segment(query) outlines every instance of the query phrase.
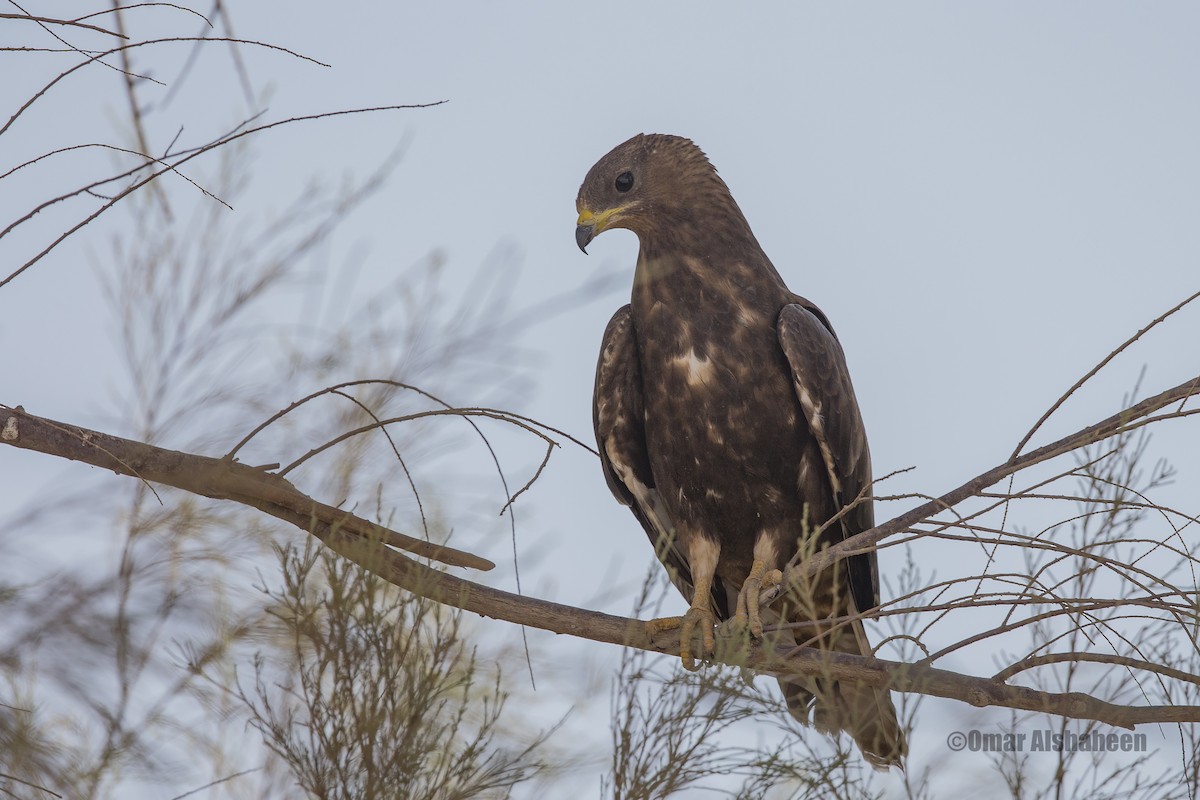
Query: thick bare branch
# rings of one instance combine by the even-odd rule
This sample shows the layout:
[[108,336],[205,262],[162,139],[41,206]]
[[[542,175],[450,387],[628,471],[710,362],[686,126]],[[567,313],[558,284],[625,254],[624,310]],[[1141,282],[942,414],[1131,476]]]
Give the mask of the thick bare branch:
[[[374,571],[401,588],[469,612],[558,633],[655,652],[678,654],[678,631],[664,631],[651,638],[642,622],[514,594],[442,573],[389,548],[378,547],[378,540],[420,553],[447,563],[485,568],[491,565],[476,556],[434,546],[388,530],[305,496],[282,478],[235,462],[172,451],[31,415],[19,408],[3,407],[0,442],[86,463],[206,496],[250,505],[309,532],[338,553]],[[931,667],[806,648],[772,649],[761,644],[721,639],[716,660],[778,675],[829,676],[892,689],[958,700],[978,707],[995,706],[1049,713],[1070,718],[1091,719],[1126,728],[1147,723],[1200,722],[1200,706],[1121,706],[1081,693],[1051,693]],[[968,483],[977,491],[990,483]]]
[[19,407],[0,406],[4,420],[0,433],[2,443],[82,462],[148,481],[163,484],[206,497],[229,500],[253,507],[308,531],[310,524],[322,524],[359,536],[381,539],[388,544],[449,565],[486,570],[495,567],[492,562],[469,553],[411,537],[382,527],[350,513],[310,498],[282,477],[234,461],[174,451],[31,415]]

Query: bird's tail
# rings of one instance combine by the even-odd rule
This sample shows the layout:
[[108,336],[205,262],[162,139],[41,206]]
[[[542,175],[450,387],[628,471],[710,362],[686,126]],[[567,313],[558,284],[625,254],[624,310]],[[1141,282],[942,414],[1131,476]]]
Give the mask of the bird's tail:
[[[834,736],[843,731],[852,737],[866,758],[874,767],[885,770],[893,765],[903,768],[903,760],[907,753],[907,744],[888,690],[858,683],[824,677],[792,677],[778,679],[791,715],[804,724],[811,724],[824,733]],[[837,651],[857,655],[870,655],[871,651],[860,620],[856,620],[849,626],[844,626],[831,635],[832,641],[821,643]]]

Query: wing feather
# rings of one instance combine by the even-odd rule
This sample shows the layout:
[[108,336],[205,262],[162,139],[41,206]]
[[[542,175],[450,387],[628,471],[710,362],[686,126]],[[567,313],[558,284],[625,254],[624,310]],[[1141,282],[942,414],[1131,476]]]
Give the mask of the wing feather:
[[[824,314],[806,299],[796,297],[796,302],[786,305],[778,317],[779,340],[791,368],[795,390],[812,433],[820,448],[834,496],[834,506],[839,509],[854,501],[871,482],[871,465],[865,430],[842,348]],[[877,554],[873,551],[848,558],[848,577],[854,600],[861,612],[880,605]],[[873,502],[865,500],[841,518],[840,525],[843,539],[874,526]]]

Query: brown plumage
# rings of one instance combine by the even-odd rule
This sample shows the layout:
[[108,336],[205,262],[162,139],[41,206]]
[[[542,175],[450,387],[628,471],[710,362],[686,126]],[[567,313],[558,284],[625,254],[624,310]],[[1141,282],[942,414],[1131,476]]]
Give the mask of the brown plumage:
[[[634,231],[641,241],[630,304],[618,310],[605,331],[596,377],[594,419],[605,477],[617,500],[631,507],[675,583],[693,607],[682,620],[685,664],[691,666],[690,635],[697,628],[711,648],[713,621],[735,618],[759,635],[762,623],[816,623],[778,634],[826,649],[870,655],[862,621],[835,627],[823,621],[876,607],[879,601],[876,553],[853,556],[757,616],[758,587],[772,578],[800,548],[808,553],[873,526],[872,504],[862,502],[816,538],[811,534],[867,488],[872,477],[866,436],[840,345],[823,313],[812,303],[790,292],[756,240],[742,212],[701,150],[686,138],[640,134],[606,154],[589,172],[579,192],[577,239],[581,249],[601,231],[619,226]],[[798,677],[779,681],[795,717],[828,733],[849,732],[873,765],[901,764],[906,747],[888,691],[846,682]]]

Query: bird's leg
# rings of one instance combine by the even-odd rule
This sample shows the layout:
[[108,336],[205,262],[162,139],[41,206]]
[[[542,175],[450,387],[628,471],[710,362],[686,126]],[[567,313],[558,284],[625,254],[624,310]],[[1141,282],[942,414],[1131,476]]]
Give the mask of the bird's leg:
[[757,638],[762,638],[763,628],[760,614],[759,599],[762,590],[779,584],[782,580],[782,572],[777,569],[767,571],[765,562],[757,558],[753,563],[750,573],[745,580],[739,593],[734,617],[735,625],[743,627],[748,625],[752,635]]
[[759,599],[762,590],[782,583],[782,572],[774,566],[780,562],[776,541],[778,537],[773,530],[764,530],[759,533],[755,541],[752,566],[739,591],[735,613],[730,625],[737,630],[744,631],[748,628],[751,635],[755,638],[762,638],[763,626],[760,614]]
[[698,670],[692,650],[693,640],[696,626],[703,625],[701,630],[703,638],[701,657],[711,655],[715,649],[715,639],[714,628],[717,620],[710,607],[710,594],[713,574],[709,573],[703,581],[697,576],[692,604],[682,619],[682,624],[680,636],[681,658],[684,668],[691,671]]
[[694,672],[698,668],[693,650],[693,639],[698,625],[702,625],[701,631],[703,640],[702,650],[699,654],[702,658],[713,653],[715,649],[715,633],[716,618],[711,608],[711,592],[720,550],[720,544],[697,534],[688,545],[688,558],[693,580],[693,592],[691,606],[684,616],[680,617],[651,620],[645,624],[647,632],[651,637],[661,631],[680,627],[680,654],[684,668]]

